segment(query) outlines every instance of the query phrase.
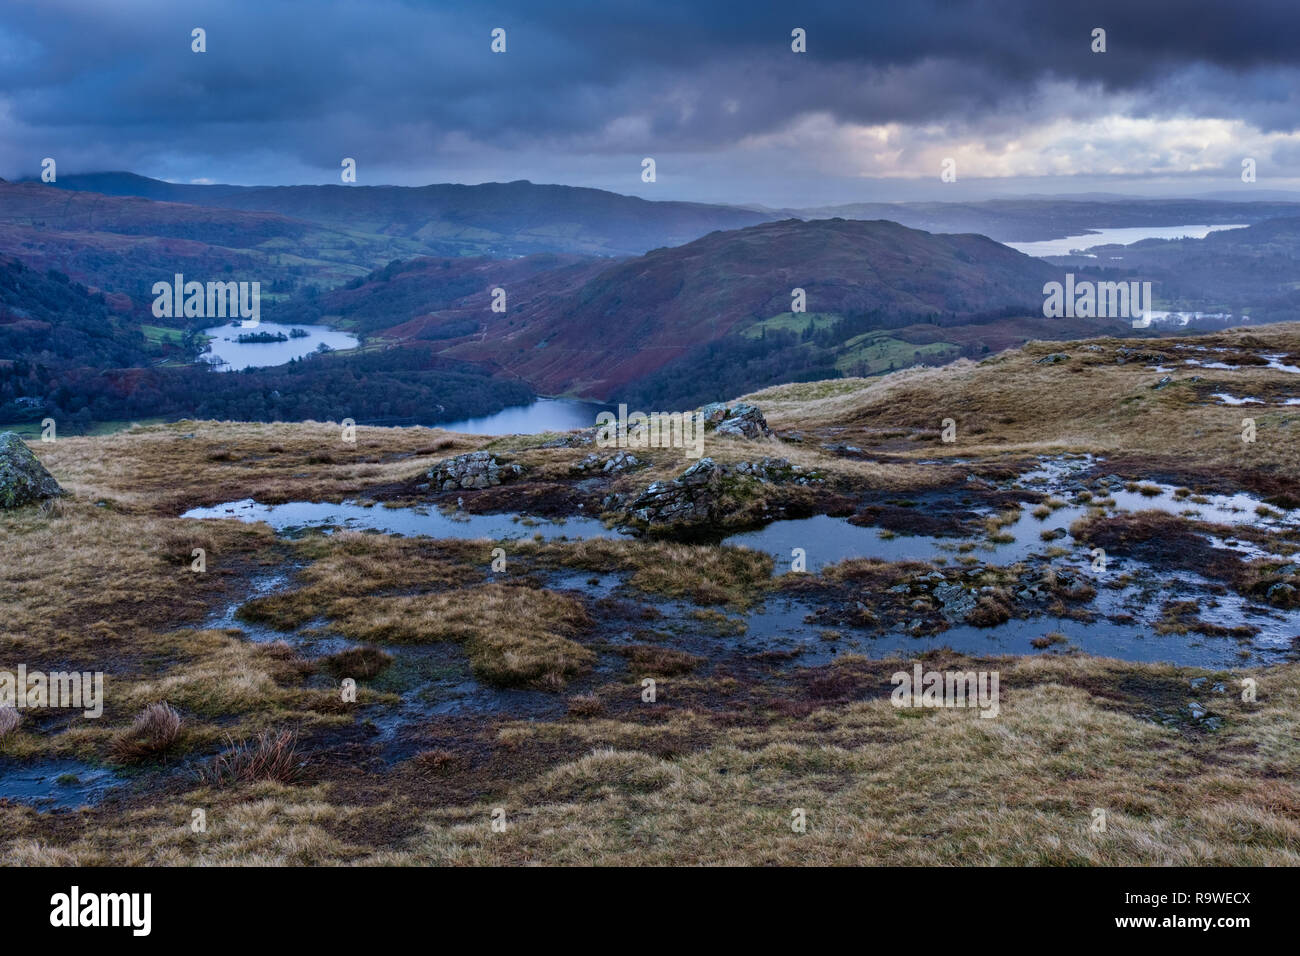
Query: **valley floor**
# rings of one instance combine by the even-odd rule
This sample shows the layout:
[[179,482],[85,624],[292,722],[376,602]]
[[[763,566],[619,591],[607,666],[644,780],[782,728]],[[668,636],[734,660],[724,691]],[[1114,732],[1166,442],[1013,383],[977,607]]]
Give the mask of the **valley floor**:
[[[489,438],[428,429],[360,428],[348,443],[337,425],[182,422],[31,446],[70,495],[49,505],[0,513],[1,669],[104,671],[104,716],[31,709],[0,741],[0,862],[7,864],[754,864],[1295,865],[1300,863],[1300,572],[1300,324],[1184,339],[1036,343],[975,363],[773,388],[751,396],[776,434],[770,439],[707,436],[705,452],[716,471],[707,526],[658,526],[641,538],[617,531],[650,482],[670,483],[693,463],[674,449],[632,449],[638,463],[615,462],[579,434]],[[923,670],[998,673],[998,710],[895,707],[892,675]],[[441,490],[426,474],[442,461],[483,449],[520,476],[484,489]],[[134,721],[144,708],[166,701],[182,718],[174,735]]]

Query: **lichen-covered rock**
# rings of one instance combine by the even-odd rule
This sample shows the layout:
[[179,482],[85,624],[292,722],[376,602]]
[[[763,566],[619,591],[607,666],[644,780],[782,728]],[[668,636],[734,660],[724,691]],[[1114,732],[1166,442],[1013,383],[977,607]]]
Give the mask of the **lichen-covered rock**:
[[628,452],[620,451],[614,454],[604,458],[593,452],[571,467],[571,471],[577,473],[588,474],[597,472],[608,475],[617,474],[641,467],[644,463]]
[[645,530],[654,530],[672,527],[693,526],[711,523],[716,516],[716,501],[725,472],[712,458],[704,457],[692,465],[680,476],[670,481],[653,482],[629,505],[627,515],[628,525]]
[[64,491],[19,436],[12,432],[0,433],[0,508],[13,508],[62,495]]
[[724,403],[711,403],[703,406],[699,409],[707,428],[715,427],[723,421],[727,416],[728,406]]
[[498,485],[523,474],[523,469],[519,464],[501,463],[488,451],[477,451],[439,462],[428,473],[428,478],[435,489],[442,491],[482,489]]
[[783,458],[765,458],[759,461],[721,464],[706,456],[693,464],[674,480],[654,482],[627,504],[622,525],[633,530],[654,533],[665,533],[726,526],[738,504],[758,485],[790,483],[805,485],[822,483],[823,479],[816,473],[807,471]]
[[713,431],[716,435],[739,437],[752,440],[769,437],[772,432],[758,407],[744,402],[730,407],[718,402],[702,407],[699,411],[703,414],[706,431]]
[[963,620],[974,610],[977,602],[976,596],[959,582],[945,582],[936,585],[932,592],[940,607],[940,613],[950,622],[955,622]]

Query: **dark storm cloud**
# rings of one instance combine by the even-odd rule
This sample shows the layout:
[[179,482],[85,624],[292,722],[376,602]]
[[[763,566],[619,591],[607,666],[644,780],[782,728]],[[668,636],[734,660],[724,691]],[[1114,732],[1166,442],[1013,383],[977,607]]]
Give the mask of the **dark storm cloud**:
[[[424,168],[458,143],[540,154],[594,155],[656,150],[724,151],[744,138],[778,131],[802,114],[823,113],[845,123],[949,123],[966,132],[1091,108],[1122,94],[1132,115],[1193,115],[1245,120],[1262,131],[1292,131],[1297,125],[1294,37],[1300,34],[1300,6],[1292,2],[1198,3],[1181,0],[1135,0],[848,3],[705,3],[688,0],[404,3],[388,0],[293,2],[226,0],[190,4],[46,0],[8,4],[0,17],[0,116],[8,141],[0,157],[5,173],[30,172],[42,156],[59,150],[68,169],[110,166],[187,171],[192,175],[256,166],[265,181],[284,181],[298,170],[337,168],[338,157],[352,154],[389,169]],[[1039,93],[1063,81],[1098,94],[1055,102]],[[509,31],[506,55],[489,53],[489,32],[498,25]],[[207,29],[208,53],[191,53],[189,33],[195,25]],[[1093,27],[1107,29],[1108,52],[1097,56],[1088,49]],[[790,54],[790,30],[807,29],[809,54]]]

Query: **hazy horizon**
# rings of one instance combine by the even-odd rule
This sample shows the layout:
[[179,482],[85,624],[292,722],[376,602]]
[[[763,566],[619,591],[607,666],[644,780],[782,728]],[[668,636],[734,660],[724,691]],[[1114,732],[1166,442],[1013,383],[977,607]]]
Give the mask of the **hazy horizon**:
[[[1161,200],[1253,202],[1300,202],[1300,189],[1252,189],[1204,191],[1173,191],[1147,194],[1111,192],[1081,188],[1077,191],[1055,192],[997,190],[985,184],[971,184],[964,190],[932,191],[918,185],[901,191],[896,184],[887,184],[895,191],[909,194],[866,198],[841,198],[825,201],[773,205],[753,200],[700,199],[689,195],[677,195],[668,193],[645,195],[630,189],[621,190],[582,183],[531,180],[524,177],[467,181],[433,180],[426,182],[408,182],[338,183],[327,178],[288,182],[237,181],[220,177],[202,181],[150,176],[131,169],[66,170],[60,167],[59,173],[65,183],[69,177],[121,175],[137,176],[171,185],[252,188],[311,186],[333,186],[416,189],[433,186],[474,186],[523,182],[534,185],[594,189],[654,201],[694,202],[766,210],[812,211],[817,209],[870,203],[1032,201],[1123,202]],[[8,182],[40,181],[39,169],[11,177]]]
[[[1300,8],[1272,1],[1225,9],[1222,4],[1101,1],[1044,5],[1015,0],[996,6],[921,2],[903,8],[846,10],[821,2],[733,11],[668,0],[645,12],[574,0],[542,10],[511,1],[485,11],[466,3],[219,3],[203,0],[182,11],[156,0],[135,2],[126,13],[81,0],[9,4],[0,23],[0,177],[13,180],[38,172],[43,158],[55,158],[62,173],[123,168],[170,182],[276,185],[338,182],[341,159],[355,158],[359,186],[524,181],[594,187],[633,196],[780,208],[885,201],[976,200],[1008,195],[1106,192],[1148,197],[1300,190],[1300,75],[1286,38],[1300,33]],[[642,181],[642,160],[655,159],[656,181]],[[1256,182],[1241,182],[1245,159],[1255,162]],[[956,180],[940,180],[946,159]]]

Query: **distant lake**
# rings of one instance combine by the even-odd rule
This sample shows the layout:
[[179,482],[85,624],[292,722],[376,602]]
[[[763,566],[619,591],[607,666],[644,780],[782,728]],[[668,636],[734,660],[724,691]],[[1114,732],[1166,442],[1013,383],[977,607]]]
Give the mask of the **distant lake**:
[[[227,371],[283,365],[294,359],[303,357],[315,351],[322,343],[334,350],[355,348],[358,343],[356,336],[321,325],[284,325],[263,321],[252,327],[243,327],[241,323],[223,325],[204,329],[203,334],[211,338],[208,350],[198,360],[212,364],[220,371]],[[238,342],[238,336],[260,333],[287,336],[284,342]],[[303,337],[294,337],[290,334],[294,328],[308,334]]]
[[1028,242],[1007,242],[1003,244],[1028,255],[1039,257],[1068,255],[1075,251],[1102,245],[1115,244],[1127,245],[1147,239],[1203,238],[1211,232],[1241,228],[1245,228],[1246,224],[1226,225],[1190,225],[1157,227],[1153,226],[1131,227],[1099,228],[1095,232],[1056,239]]
[[447,423],[439,423],[436,427],[451,431],[482,435],[535,434],[551,431],[564,431],[595,426],[597,414],[608,409],[604,405],[565,399],[539,398],[529,405],[510,407],[492,415]]

